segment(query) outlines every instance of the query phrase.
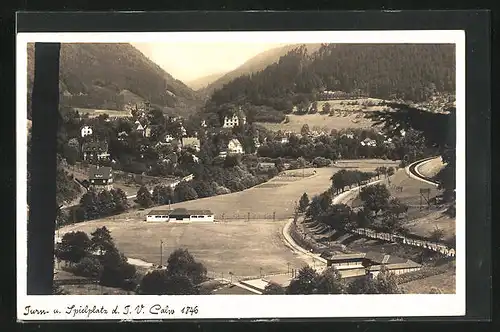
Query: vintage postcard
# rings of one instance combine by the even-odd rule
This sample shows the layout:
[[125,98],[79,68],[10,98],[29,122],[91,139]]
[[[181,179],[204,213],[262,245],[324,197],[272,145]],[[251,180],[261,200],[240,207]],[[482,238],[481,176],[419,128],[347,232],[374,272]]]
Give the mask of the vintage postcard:
[[[465,33],[461,31],[412,31],[297,31],[126,33],[18,33],[17,42],[18,225],[18,320],[268,318],[450,316],[465,315]],[[29,247],[31,186],[37,165],[30,161],[35,112],[44,112],[50,103],[58,108],[55,220],[44,220],[48,233],[30,236],[49,236],[53,246]],[[31,291],[29,250],[37,252],[51,268],[52,287],[46,294]],[[59,100],[39,97],[52,86],[59,90]],[[60,71],[50,76],[50,67]]]

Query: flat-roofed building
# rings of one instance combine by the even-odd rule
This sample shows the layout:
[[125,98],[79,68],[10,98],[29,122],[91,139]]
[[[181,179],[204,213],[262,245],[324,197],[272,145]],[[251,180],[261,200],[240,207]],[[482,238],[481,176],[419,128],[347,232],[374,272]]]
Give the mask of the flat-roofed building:
[[214,222],[214,214],[209,210],[189,210],[182,208],[178,208],[171,210],[152,210],[148,213],[146,217],[146,221],[155,222]]
[[367,268],[367,272],[373,275],[374,277],[377,276],[381,269],[384,267],[389,271],[397,275],[416,271],[420,270],[422,266],[419,264],[410,260],[405,261],[407,262],[399,263],[385,264],[377,265],[373,265]]
[[327,260],[327,266],[333,266],[337,267],[346,266],[350,266],[363,267],[362,262],[365,257],[366,253],[341,254],[333,255],[328,253],[324,253],[319,256]]
[[169,220],[169,216],[172,211],[173,210],[152,210],[147,214],[146,219],[146,221],[151,222],[168,222]]
[[214,222],[214,214],[209,210],[188,210],[183,208],[179,208],[173,210],[170,214],[170,222]]

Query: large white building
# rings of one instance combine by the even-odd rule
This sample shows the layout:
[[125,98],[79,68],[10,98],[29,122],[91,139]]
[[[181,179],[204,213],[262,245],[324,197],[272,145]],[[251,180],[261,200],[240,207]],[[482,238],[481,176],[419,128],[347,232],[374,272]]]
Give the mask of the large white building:
[[224,117],[223,128],[231,128],[246,124],[246,117],[244,113],[241,109],[241,106],[239,109],[230,116],[226,116]]
[[231,139],[228,144],[227,147],[227,153],[230,154],[243,154],[244,152],[243,147],[241,143],[238,139]]

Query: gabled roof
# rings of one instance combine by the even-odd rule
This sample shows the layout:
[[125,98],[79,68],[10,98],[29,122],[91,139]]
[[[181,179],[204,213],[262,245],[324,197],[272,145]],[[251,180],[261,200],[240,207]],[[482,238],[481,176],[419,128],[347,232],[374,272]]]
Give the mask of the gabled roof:
[[390,270],[403,269],[413,268],[417,268],[421,267],[421,265],[417,263],[410,260],[401,263],[383,264],[370,266],[368,269],[370,271],[380,271],[384,265],[390,272]]
[[341,254],[332,254],[325,252],[320,256],[328,260],[335,261],[347,260],[354,259],[360,259],[364,258],[366,254],[364,253]]
[[106,151],[108,150],[108,146],[107,142],[103,141],[93,141],[85,143],[82,146],[82,151],[90,151],[88,150],[95,151]]
[[97,180],[104,179],[106,180],[112,178],[112,168],[110,167],[103,167],[91,165],[89,169],[89,180]]
[[241,143],[238,139],[234,138],[230,140],[229,139],[228,145],[231,144],[241,145]]
[[365,258],[375,263],[381,264],[384,259],[385,255],[385,254],[377,252],[372,251],[367,253],[366,252]]

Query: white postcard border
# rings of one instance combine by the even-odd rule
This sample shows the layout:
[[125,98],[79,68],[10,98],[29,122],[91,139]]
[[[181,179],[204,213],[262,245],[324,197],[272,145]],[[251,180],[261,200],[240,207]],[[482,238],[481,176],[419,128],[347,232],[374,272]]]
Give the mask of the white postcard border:
[[[277,318],[354,317],[450,316],[465,316],[465,178],[465,32],[460,30],[422,30],[392,31],[272,31],[226,32],[110,33],[18,33],[16,43],[16,66],[17,108],[16,113],[17,151],[16,155],[17,181],[17,306],[18,319],[23,320],[138,319],[193,319],[216,318]],[[456,45],[456,53],[457,161],[456,176],[457,180],[456,255],[456,295],[438,295],[302,295],[268,296],[264,297],[243,295],[191,296],[157,296],[121,295],[83,296],[55,295],[35,296],[26,294],[27,265],[26,228],[27,212],[26,208],[27,194],[26,176],[27,172],[27,42],[157,42],[175,43],[185,42],[284,43],[449,43]],[[72,304],[76,308],[95,305],[98,310],[102,305],[108,310],[107,314],[92,313],[88,317],[84,314],[73,316],[65,313]],[[196,314],[182,314],[181,309],[186,306],[198,308]],[[27,305],[32,309],[44,310],[48,312],[25,315]],[[164,309],[168,306],[167,312],[155,314],[150,312],[152,307],[154,312],[158,306]],[[134,311],[137,306],[145,306],[139,314]],[[124,305],[129,305],[130,314],[125,314]],[[120,311],[116,315],[111,312],[117,305]],[[166,313],[172,309],[176,312],[172,314]]]

